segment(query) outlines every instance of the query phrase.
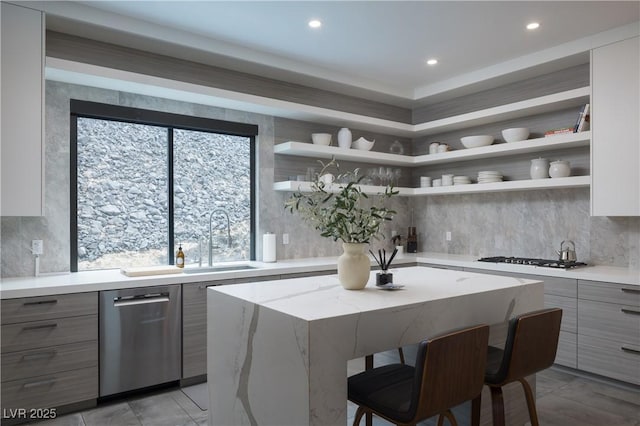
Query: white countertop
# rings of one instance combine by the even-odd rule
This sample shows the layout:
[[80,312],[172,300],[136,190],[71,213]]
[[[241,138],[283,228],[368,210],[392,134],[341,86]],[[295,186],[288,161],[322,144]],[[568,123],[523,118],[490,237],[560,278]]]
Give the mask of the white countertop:
[[640,270],[620,267],[597,265],[573,268],[569,270],[537,266],[500,263],[478,262],[478,256],[435,253],[418,253],[417,258],[419,263],[429,263],[447,266],[481,269],[492,271],[498,271],[576,279],[594,281],[601,281],[621,284],[640,285]]
[[[276,263],[241,262],[256,267],[256,269],[188,274],[177,274],[140,277],[128,277],[120,273],[119,269],[73,273],[50,274],[33,277],[5,278],[0,283],[0,299],[4,299],[117,289],[197,282],[221,281],[224,285],[238,279],[245,279],[272,275],[291,274],[310,272],[324,272],[331,274],[336,272],[336,257],[323,257],[280,261]],[[606,266],[590,266],[567,270],[521,265],[501,264],[477,262],[477,256],[434,253],[418,253],[399,256],[393,261],[395,265],[418,263],[427,263],[437,265],[479,269],[545,276],[561,277],[594,281],[601,281],[632,285],[640,285],[640,271],[626,268]]]
[[337,275],[308,277],[224,286],[210,287],[209,291],[219,292],[308,321],[332,318],[372,311],[405,307],[412,304],[436,301],[474,294],[479,294],[541,282],[522,278],[486,275],[478,273],[413,266],[394,270],[394,285],[404,285],[398,290],[385,290],[375,286],[376,271],[371,272],[367,286],[361,291],[345,291],[339,282]]

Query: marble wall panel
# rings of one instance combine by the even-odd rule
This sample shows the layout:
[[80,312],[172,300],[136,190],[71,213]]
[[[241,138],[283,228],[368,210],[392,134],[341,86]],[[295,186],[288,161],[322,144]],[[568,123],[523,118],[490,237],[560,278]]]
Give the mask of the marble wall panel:
[[[575,189],[545,190],[520,192],[458,195],[450,195],[415,199],[419,232],[419,250],[479,256],[477,257],[500,255],[545,258],[556,258],[561,241],[568,239],[575,242],[578,260],[593,264],[599,264],[637,268],[640,253],[638,249],[640,218],[591,217],[589,213],[589,190],[585,188]],[[445,241],[445,231],[452,231],[452,241]]]

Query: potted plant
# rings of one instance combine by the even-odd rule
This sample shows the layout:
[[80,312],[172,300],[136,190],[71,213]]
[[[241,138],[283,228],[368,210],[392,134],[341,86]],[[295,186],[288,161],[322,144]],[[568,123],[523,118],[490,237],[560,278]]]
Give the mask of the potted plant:
[[331,183],[329,171],[336,169],[339,173],[339,167],[334,159],[326,165],[322,163],[322,170],[312,179],[310,192],[296,191],[285,203],[285,208],[292,213],[296,211],[302,215],[303,219],[312,225],[319,231],[321,236],[331,238],[335,241],[342,240],[344,253],[338,258],[338,278],[345,289],[361,289],[365,287],[369,277],[370,261],[365,251],[367,245],[374,239],[378,239],[384,222],[391,220],[395,212],[384,205],[387,200],[399,192],[388,185],[382,193],[378,194],[381,202],[379,206],[374,203],[367,203],[368,196],[361,187],[360,182],[364,176],[359,176],[359,170],[337,174],[336,183]]

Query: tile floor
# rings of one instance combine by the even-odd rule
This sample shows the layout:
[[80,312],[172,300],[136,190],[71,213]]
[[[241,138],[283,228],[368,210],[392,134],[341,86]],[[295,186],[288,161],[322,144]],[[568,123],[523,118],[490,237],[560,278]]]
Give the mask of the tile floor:
[[[621,386],[591,378],[576,375],[566,370],[554,367],[537,375],[537,401],[539,418],[541,426],[640,426],[640,389]],[[113,402],[85,411],[62,416],[56,419],[36,423],[39,426],[123,426],[127,425],[162,426],[186,426],[207,425],[207,411],[201,409],[178,388],[148,395],[133,397],[124,401]],[[382,420],[374,418],[374,425],[389,425]],[[350,422],[355,411],[354,407],[349,407]],[[435,421],[426,421],[423,425],[433,425]]]

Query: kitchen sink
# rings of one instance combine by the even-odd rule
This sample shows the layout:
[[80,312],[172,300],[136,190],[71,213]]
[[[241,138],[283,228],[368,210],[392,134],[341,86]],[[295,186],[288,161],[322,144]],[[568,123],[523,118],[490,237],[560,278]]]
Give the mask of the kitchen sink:
[[203,267],[191,268],[185,268],[183,272],[187,274],[203,273],[214,272],[235,271],[246,270],[257,269],[257,267],[249,265],[222,265],[220,266]]

